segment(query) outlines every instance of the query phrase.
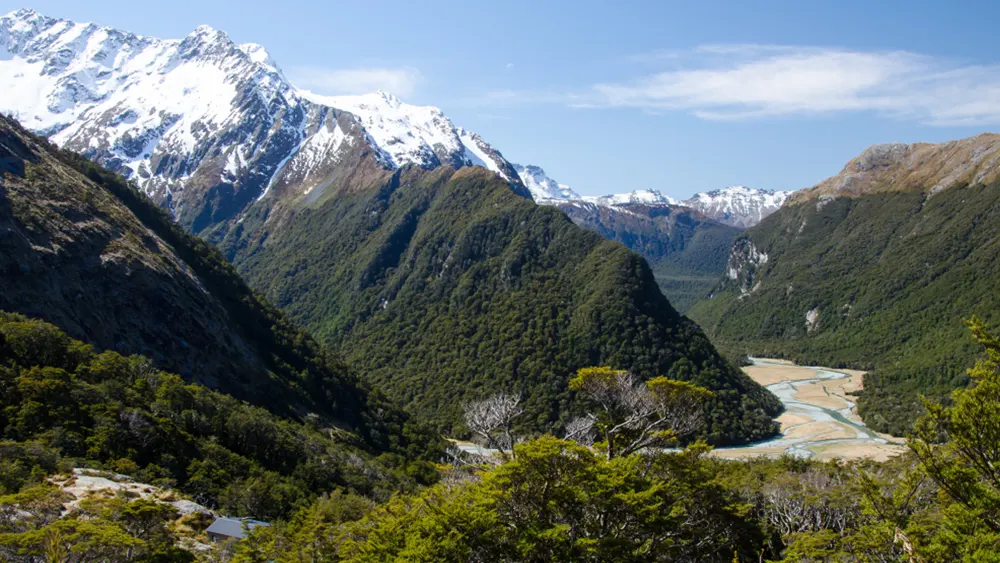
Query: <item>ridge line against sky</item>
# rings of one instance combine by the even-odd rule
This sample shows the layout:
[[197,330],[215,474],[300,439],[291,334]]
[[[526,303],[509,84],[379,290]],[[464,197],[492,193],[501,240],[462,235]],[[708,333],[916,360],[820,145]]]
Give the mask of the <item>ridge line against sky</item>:
[[1000,128],[1000,48],[988,24],[1000,15],[1000,7],[958,2],[944,6],[931,2],[816,2],[807,7],[794,2],[717,2],[709,6],[672,2],[580,2],[570,11],[552,3],[354,2],[323,3],[316,0],[289,0],[269,11],[248,10],[237,1],[175,1],[171,10],[138,10],[125,1],[80,2],[40,0],[29,5],[0,1],[0,13],[28,6],[48,16],[96,23],[155,37],[180,38],[202,23],[226,32],[236,43],[261,43],[296,86],[322,94],[360,93],[383,89],[413,104],[438,106],[458,125],[480,133],[511,161],[542,166],[550,176],[587,196],[651,188],[681,199],[695,192],[740,184],[769,189],[795,189],[819,183],[871,144],[891,142],[940,142]]

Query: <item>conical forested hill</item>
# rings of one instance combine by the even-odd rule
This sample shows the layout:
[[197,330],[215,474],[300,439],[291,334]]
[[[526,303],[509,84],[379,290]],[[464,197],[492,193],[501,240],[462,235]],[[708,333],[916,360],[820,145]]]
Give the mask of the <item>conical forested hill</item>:
[[578,367],[608,365],[630,369],[645,377],[662,375],[694,381],[717,391],[708,436],[716,443],[745,442],[775,433],[771,418],[780,407],[776,399],[721,357],[696,325],[675,311],[658,289],[647,262],[621,245],[574,225],[560,210],[537,205],[513,192],[506,182],[487,170],[438,168],[430,171],[408,166],[367,189],[335,190],[294,206],[248,213],[223,244],[249,282],[411,410],[435,422],[444,431],[461,432],[461,403],[500,391],[516,391],[525,398],[527,413],[522,425],[529,431],[555,430],[576,413],[567,382]]

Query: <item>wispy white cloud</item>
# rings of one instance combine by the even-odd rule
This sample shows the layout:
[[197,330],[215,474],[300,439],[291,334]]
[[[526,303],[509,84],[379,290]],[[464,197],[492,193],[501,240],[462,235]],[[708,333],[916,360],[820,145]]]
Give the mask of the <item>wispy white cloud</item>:
[[1000,123],[1000,65],[969,65],[904,51],[865,52],[840,49],[765,45],[706,45],[684,54],[670,53],[668,58],[675,68],[625,82],[596,84],[590,90],[586,105],[601,107],[633,107],[648,110],[686,110],[703,119],[726,120],[857,111],[870,111],[896,118],[913,120],[936,125]]
[[380,89],[402,97],[411,95],[424,78],[419,70],[410,67],[384,68],[372,67],[342,68],[298,67],[290,70],[288,74],[293,83],[300,87],[307,89],[319,94],[358,94],[371,92]]
[[770,45],[720,44],[700,46],[694,49],[657,51],[624,59],[628,63],[660,68],[628,80],[597,83],[581,91],[561,93],[510,90],[492,93],[480,99],[483,104],[560,103],[574,107],[595,108],[619,107],[640,109],[647,112],[685,111],[707,120],[742,120],[781,116],[817,115],[850,112],[863,112],[935,125],[980,125],[1000,124],[1000,64],[976,65],[904,51],[884,51],[870,52],[831,48]]

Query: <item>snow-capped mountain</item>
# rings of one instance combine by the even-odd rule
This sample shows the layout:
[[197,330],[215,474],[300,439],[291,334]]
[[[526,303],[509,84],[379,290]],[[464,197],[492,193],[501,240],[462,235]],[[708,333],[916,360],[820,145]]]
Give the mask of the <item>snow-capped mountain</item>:
[[477,134],[455,126],[439,108],[431,106],[418,106],[402,102],[395,96],[380,90],[372,94],[341,96],[324,96],[305,91],[299,92],[306,98],[316,103],[349,111],[360,118],[362,124],[379,147],[388,155],[390,163],[396,167],[410,163],[429,168],[444,164],[457,168],[472,165],[486,167],[509,181],[516,181],[517,175],[511,164]]
[[513,164],[514,169],[522,182],[529,190],[534,201],[541,204],[550,203],[560,203],[572,200],[580,200],[580,196],[567,185],[558,183],[547,175],[543,169],[535,165],[522,166],[518,164]]
[[560,183],[549,177],[541,167],[533,165],[525,165],[513,164],[513,168],[517,173],[521,181],[528,189],[536,202],[542,204],[556,205],[571,202],[585,202],[605,207],[634,204],[643,204],[647,205],[668,204],[673,205],[677,203],[674,199],[664,195],[655,190],[636,190],[626,193],[601,196],[580,196],[570,186]]
[[409,163],[424,167],[481,165],[493,170],[522,190],[515,171],[501,154],[475,134],[457,127],[436,108],[408,105],[383,92],[360,96],[321,97],[294,87],[260,44],[235,44],[222,32],[203,25],[183,39],[168,40],[146,37],[98,25],[50,18],[31,10],[18,10],[0,18],[0,110],[18,118],[24,125],[49,136],[56,144],[82,153],[132,179],[155,200],[167,204],[181,224],[196,232],[236,217],[253,202],[270,194],[302,196],[373,168],[392,169]]
[[719,221],[737,227],[748,228],[758,223],[766,217],[779,209],[792,192],[755,189],[742,186],[735,186],[722,189],[698,193],[680,204],[699,210],[706,215]]
[[630,192],[600,196],[585,196],[581,198],[582,200],[602,206],[606,207],[639,204],[646,205],[677,205],[678,202],[672,198],[664,195],[656,190],[648,189],[650,190],[634,190]]
[[569,186],[558,182],[546,175],[540,167],[514,164],[514,168],[536,202],[542,204],[561,206],[572,203],[586,208],[586,204],[623,211],[634,205],[651,206],[681,206],[695,209],[707,217],[732,226],[747,228],[760,222],[763,218],[777,210],[792,192],[761,190],[738,186],[699,193],[686,200],[679,201],[656,190],[635,190],[630,192],[600,196],[580,196]]
[[750,226],[780,206],[787,194],[739,187],[703,193],[681,203],[653,189],[597,197],[580,195],[547,176],[539,166],[514,166],[480,136],[457,126],[437,107],[410,105],[385,92],[348,96],[324,96],[295,88],[260,44],[235,44],[225,33],[203,25],[183,39],[168,40],[146,37],[98,25],[51,18],[30,10],[18,10],[0,18],[0,110],[18,118],[24,125],[49,136],[58,145],[80,152],[129,177],[155,200],[168,206],[182,225],[196,233],[239,217],[254,202],[266,197],[313,197],[342,183],[370,176],[374,170],[390,170],[409,164],[425,168],[483,166],[506,178],[515,191],[550,206],[568,202],[605,207],[687,205],[728,224]]

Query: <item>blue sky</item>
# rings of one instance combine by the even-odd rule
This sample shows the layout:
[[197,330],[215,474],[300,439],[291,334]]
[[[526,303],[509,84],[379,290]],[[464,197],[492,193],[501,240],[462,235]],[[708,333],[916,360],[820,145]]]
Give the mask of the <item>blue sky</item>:
[[175,0],[138,7],[134,1],[37,0],[29,5],[0,0],[0,13],[27,6],[52,16],[96,22],[152,36],[181,38],[201,23],[222,29],[236,41],[262,43],[294,83],[325,94],[360,93],[382,87],[410,103],[439,105],[457,124],[478,132],[514,162],[541,165],[552,177],[590,195],[653,187],[675,197],[734,184],[775,189],[807,187],[839,171],[845,162],[873,143],[943,141],[1000,129],[1000,40],[995,28],[1000,14],[1000,3],[982,2],[620,2],[375,1],[281,0],[259,10],[247,1]]

